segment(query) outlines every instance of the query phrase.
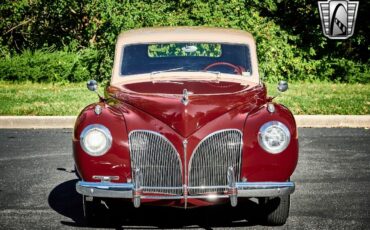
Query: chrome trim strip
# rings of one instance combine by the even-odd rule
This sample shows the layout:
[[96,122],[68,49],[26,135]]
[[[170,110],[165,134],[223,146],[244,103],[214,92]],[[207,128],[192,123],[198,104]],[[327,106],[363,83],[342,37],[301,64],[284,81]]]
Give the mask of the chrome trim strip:
[[215,189],[228,189],[231,187],[227,186],[201,186],[193,187],[195,186],[190,187],[189,185],[188,189],[196,190],[199,189],[199,190],[206,189],[211,187]]
[[116,180],[119,180],[119,176],[107,176],[97,175],[93,175],[92,178],[98,180],[100,180],[102,182],[108,182]]
[[183,190],[183,187],[153,187],[143,186],[140,188],[145,189],[156,189],[161,190],[159,189],[174,190]]
[[[188,198],[195,199],[214,199],[229,198],[229,195],[216,195],[210,194],[208,195],[200,195],[188,196]],[[142,196],[142,199],[150,199],[167,200],[175,200],[182,199],[185,197],[183,196]]]
[[184,202],[184,206],[185,210],[187,208],[187,204],[188,188],[188,176],[187,165],[188,167],[187,158],[187,146],[188,142],[187,139],[184,139],[183,142],[184,160],[184,179],[183,190]]
[[[275,197],[292,194],[295,190],[295,186],[294,182],[237,182],[235,184],[237,192],[237,197]],[[134,184],[130,183],[121,183],[99,182],[91,182],[79,181],[76,185],[77,192],[83,195],[96,197],[115,198],[127,198],[129,199],[134,197]],[[180,195],[175,195],[171,196],[167,195],[148,195],[142,194],[139,199],[184,199],[184,196]],[[187,198],[199,199],[216,198],[230,198],[230,194],[205,194],[203,195],[188,195]],[[214,188],[212,186],[204,188]],[[179,188],[170,188],[173,189],[181,189]],[[226,189],[230,189],[230,187],[226,187]]]

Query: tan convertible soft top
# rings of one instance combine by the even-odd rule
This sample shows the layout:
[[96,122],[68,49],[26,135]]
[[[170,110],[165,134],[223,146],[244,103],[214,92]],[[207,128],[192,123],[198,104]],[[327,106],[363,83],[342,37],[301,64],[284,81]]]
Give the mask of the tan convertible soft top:
[[[144,28],[126,31],[121,33],[118,37],[115,50],[114,67],[112,73],[111,85],[146,81],[150,80],[154,81],[161,80],[185,79],[200,80],[210,80],[213,78],[217,78],[217,80],[221,80],[245,83],[248,81],[259,83],[259,78],[255,42],[251,34],[247,32],[239,30],[221,28],[199,27],[160,27],[156,28]],[[166,72],[152,76],[149,72],[148,74],[130,75],[122,76],[119,71],[121,66],[123,55],[122,56],[123,47],[128,44],[155,43],[163,43],[166,42],[203,42],[245,44],[249,45],[252,68],[252,76],[242,76],[227,74],[220,74],[219,76],[215,76],[215,74],[204,72],[181,72]]]

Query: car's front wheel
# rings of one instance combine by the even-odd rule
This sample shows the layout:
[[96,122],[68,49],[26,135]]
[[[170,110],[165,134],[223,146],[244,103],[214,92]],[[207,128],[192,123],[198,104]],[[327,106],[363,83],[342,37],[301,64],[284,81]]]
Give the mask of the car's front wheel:
[[259,204],[262,210],[262,213],[264,221],[267,225],[276,226],[284,225],[286,222],[289,215],[290,201],[290,195],[285,195],[287,196],[268,198],[263,198],[259,199]]

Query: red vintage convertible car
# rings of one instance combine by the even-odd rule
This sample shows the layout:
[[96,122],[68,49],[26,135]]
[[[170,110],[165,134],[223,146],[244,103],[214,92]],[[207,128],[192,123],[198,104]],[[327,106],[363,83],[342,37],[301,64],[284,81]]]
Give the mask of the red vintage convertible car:
[[[127,199],[136,207],[146,204],[191,208],[228,202],[235,207],[240,199],[257,198],[258,205],[268,211],[260,213],[268,225],[283,225],[289,216],[290,196],[296,185],[289,180],[296,166],[298,157],[298,137],[296,125],[293,115],[286,107],[273,101],[267,94],[265,85],[261,82],[258,70],[255,41],[249,33],[230,29],[194,27],[173,27],[169,28],[150,28],[127,31],[119,35],[116,46],[112,77],[103,97],[99,95],[99,102],[89,105],[81,112],[76,121],[73,138],[73,150],[77,173],[81,179],[76,186],[77,191],[83,195],[84,214],[86,218],[94,218],[96,206],[106,199]],[[97,91],[97,82],[92,80],[87,83],[90,90]],[[287,89],[287,82],[280,82],[278,88],[282,92]]]

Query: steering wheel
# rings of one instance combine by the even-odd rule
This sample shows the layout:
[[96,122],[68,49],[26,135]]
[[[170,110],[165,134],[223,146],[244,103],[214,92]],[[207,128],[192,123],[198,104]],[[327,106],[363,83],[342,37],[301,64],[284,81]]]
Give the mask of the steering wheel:
[[232,68],[233,68],[234,72],[240,75],[242,75],[243,70],[244,68],[238,66],[230,63],[228,62],[216,62],[211,64],[210,64],[206,66],[203,70],[206,71],[216,66],[226,66]]

